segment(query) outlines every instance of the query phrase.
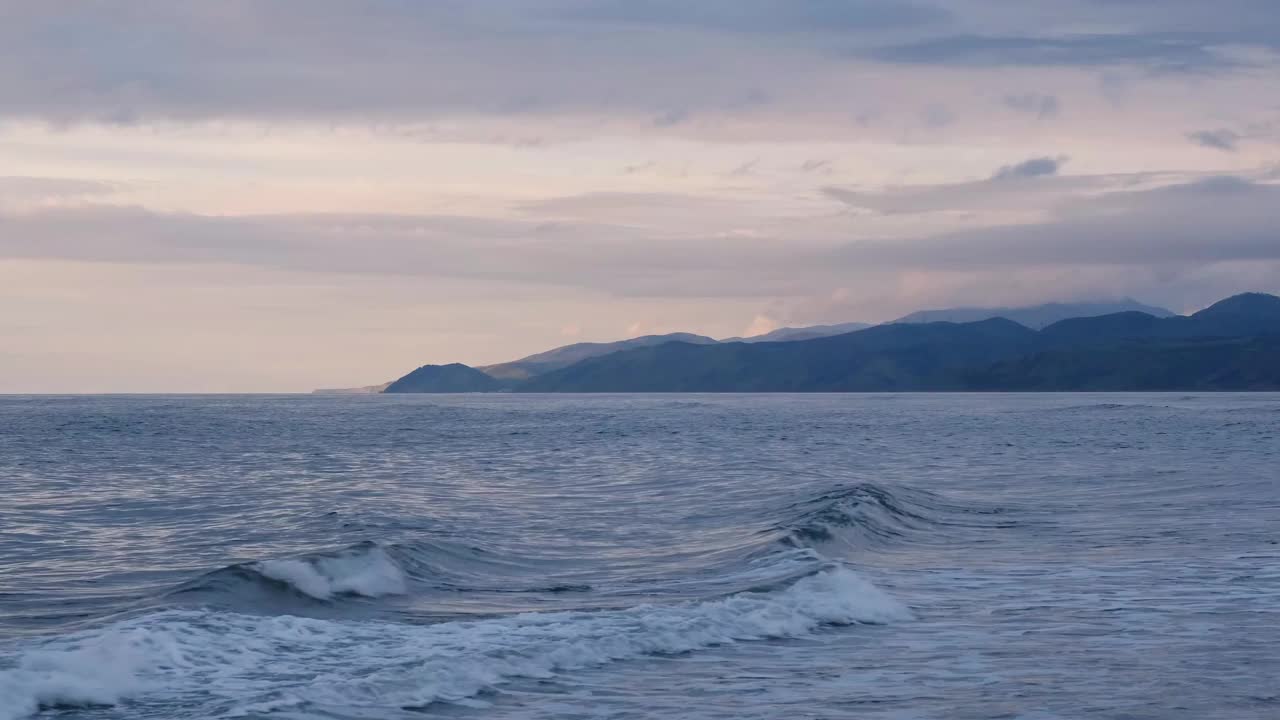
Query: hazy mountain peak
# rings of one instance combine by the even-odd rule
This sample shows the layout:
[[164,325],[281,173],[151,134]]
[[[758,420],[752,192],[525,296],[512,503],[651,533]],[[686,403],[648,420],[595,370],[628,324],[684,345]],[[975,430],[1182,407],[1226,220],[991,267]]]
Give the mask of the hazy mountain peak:
[[513,361],[479,368],[492,377],[507,380],[522,380],[538,374],[565,367],[586,359],[612,353],[621,350],[662,344],[670,342],[682,342],[694,344],[715,344],[716,339],[690,333],[677,332],[663,335],[649,335],[613,342],[582,342],[556,348]]
[[1116,301],[1077,302],[1054,302],[1022,307],[964,307],[914,312],[892,322],[897,323],[954,322],[973,322],[993,317],[1003,317],[1033,329],[1042,329],[1057,322],[1073,318],[1101,316],[1124,312],[1140,312],[1157,317],[1169,317],[1176,314],[1164,308],[1146,305],[1130,298],[1124,298]]
[[1192,315],[1197,318],[1221,317],[1231,315],[1240,315],[1244,314],[1276,316],[1280,315],[1280,297],[1264,293],[1250,292],[1236,295],[1222,300]]
[[794,341],[825,337],[853,332],[871,327],[869,323],[853,322],[846,323],[779,328],[770,332],[754,336],[726,338],[720,342],[773,342]]
[[345,388],[324,388],[313,390],[312,394],[335,395],[352,395],[375,394],[381,393],[385,391],[387,387],[391,385],[391,380],[380,384],[357,387]]
[[496,379],[478,370],[459,363],[452,363],[445,365],[425,365],[418,368],[390,384],[383,392],[390,393],[428,393],[491,392],[503,389],[503,385]]

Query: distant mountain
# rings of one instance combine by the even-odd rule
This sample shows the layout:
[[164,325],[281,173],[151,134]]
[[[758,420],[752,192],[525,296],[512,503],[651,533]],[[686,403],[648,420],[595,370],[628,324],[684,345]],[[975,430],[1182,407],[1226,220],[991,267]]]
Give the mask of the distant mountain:
[[[919,312],[901,322],[861,329],[855,324],[783,329],[763,336],[719,342],[703,336],[681,333],[643,337],[612,343],[580,343],[479,370],[458,364],[423,366],[385,387],[387,393],[424,392],[809,392],[1013,390],[1280,390],[1280,298],[1258,292],[1231,297],[1189,316],[1177,316],[1159,308],[1150,308],[1160,315],[1135,310],[1069,317],[1036,329],[1031,328],[1056,314],[1094,313],[1104,304],[1052,304],[1031,308],[934,311],[944,313],[1003,313],[973,322],[920,322],[908,319],[929,316]],[[803,331],[829,334],[804,340]],[[1128,300],[1117,305],[1146,307]]]
[[1042,341],[1049,346],[1071,346],[1094,345],[1129,338],[1137,338],[1155,334],[1165,327],[1164,319],[1140,312],[1122,312],[1109,315],[1093,317],[1072,318],[1055,323],[1041,330]]
[[460,364],[455,363],[447,365],[424,365],[388,385],[384,393],[458,393],[491,392],[502,390],[506,387],[502,382],[476,369]]
[[865,329],[871,327],[869,323],[850,322],[848,323],[799,327],[784,327],[764,334],[747,337],[735,337],[721,340],[722,343],[735,342],[755,343],[760,342],[783,342],[805,340],[838,335]]
[[380,383],[382,384],[351,388],[325,388],[313,390],[311,394],[338,395],[347,395],[376,394],[384,392],[391,382]]
[[1223,391],[1280,390],[1280,335],[1210,338],[1193,340],[1155,339],[1081,348],[1065,348],[1030,355],[974,371],[966,376],[965,386],[973,390],[1025,391]]
[[566,367],[586,359],[638,347],[646,347],[671,342],[681,342],[693,344],[713,344],[718,342],[712,338],[688,333],[672,333],[664,335],[649,335],[621,341],[605,343],[579,343],[560,347],[513,361],[479,368],[484,373],[501,380],[522,380],[554,370]]
[[957,323],[974,322],[995,317],[1003,317],[1033,329],[1041,329],[1060,321],[1072,318],[1093,317],[1125,312],[1138,312],[1160,318],[1174,316],[1173,312],[1163,308],[1145,305],[1128,298],[1114,302],[1062,303],[1050,303],[1029,307],[959,308],[919,311],[893,321],[899,323],[953,322]]
[[1190,319],[1196,331],[1202,334],[1214,333],[1238,335],[1270,333],[1280,322],[1280,298],[1272,295],[1260,293],[1245,293],[1228,298],[1191,315]]
[[961,389],[957,372],[967,366],[989,364],[1034,348],[1037,333],[1009,320],[997,318],[969,324],[940,323],[879,326],[847,334],[809,340],[775,343],[734,343],[699,346],[678,342],[620,352],[595,358],[530,379],[516,387],[518,391],[553,392],[832,392],[887,390]]
[[1141,312],[1126,312],[1098,317],[1081,317],[1064,320],[1045,328],[1042,334],[1047,345],[1057,347],[1069,345],[1084,346],[1103,344],[1125,339],[1183,339],[1240,337],[1271,334],[1280,331],[1280,297],[1259,293],[1248,293],[1228,298],[1189,316],[1154,317]]
[[1004,317],[966,323],[912,323],[884,325],[842,335],[794,342],[697,345],[678,342],[628,350],[594,358],[521,382],[514,390],[538,392],[796,392],[999,390],[1249,390],[1280,389],[1280,297],[1251,294],[1230,298],[1193,315],[1158,318],[1138,311],[1063,320],[1038,332]]

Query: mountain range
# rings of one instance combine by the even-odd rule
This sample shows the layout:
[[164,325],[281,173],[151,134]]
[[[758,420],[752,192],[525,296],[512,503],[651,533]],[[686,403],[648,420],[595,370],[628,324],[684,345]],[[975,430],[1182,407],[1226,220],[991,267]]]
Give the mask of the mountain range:
[[506,363],[481,367],[481,371],[499,380],[522,380],[551,371],[567,367],[583,360],[629,349],[664,344],[670,342],[680,342],[692,344],[715,344],[716,340],[709,337],[687,333],[673,333],[664,335],[650,335],[609,343],[578,343],[561,347]]
[[784,327],[759,335],[747,337],[733,337],[718,341],[723,343],[738,342],[744,342],[748,343],[790,341],[811,339],[847,333],[869,328],[872,324],[857,322],[799,327]]
[[1193,315],[1160,318],[1136,312],[1063,320],[1038,331],[1001,317],[966,323],[938,322],[883,325],[848,334],[791,343],[727,344],[701,347],[672,343],[603,356],[534,378],[512,389],[533,392],[827,392],[1022,390],[1227,390],[1280,389],[1280,297],[1252,294],[1232,297]]
[[1039,330],[1059,321],[1074,318],[1099,316],[1132,311],[1141,312],[1158,318],[1172,316],[1176,314],[1163,308],[1143,304],[1128,298],[1117,302],[1048,303],[1030,307],[960,308],[918,311],[898,319],[894,323],[973,322],[998,317],[1003,317],[1033,329]]
[[[761,336],[720,340],[684,333],[640,337],[616,343],[578,343],[507,363],[477,369],[457,364],[424,366],[385,387],[385,392],[816,392],[980,390],[1280,389],[1280,298],[1253,292],[1228,299],[1187,317],[1127,300],[1120,303],[1050,304],[1027,308],[966,308],[915,313],[888,324],[870,327],[855,323],[780,330]],[[930,321],[937,316],[956,317],[962,321]],[[1021,321],[991,314],[1003,312]]]

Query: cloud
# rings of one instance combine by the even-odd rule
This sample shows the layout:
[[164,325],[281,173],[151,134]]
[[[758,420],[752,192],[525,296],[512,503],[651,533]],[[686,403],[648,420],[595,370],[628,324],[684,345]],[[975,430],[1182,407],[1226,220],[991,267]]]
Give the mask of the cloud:
[[139,0],[119,9],[97,2],[71,7],[32,3],[5,8],[0,37],[9,63],[0,70],[0,119],[39,120],[65,127],[83,123],[131,126],[237,120],[327,124],[448,123],[479,116],[500,118],[586,116],[586,126],[600,128],[602,117],[668,131],[706,113],[746,115],[805,94],[810,83],[837,81],[845,61],[823,50],[825,45],[946,22],[951,14],[931,4],[878,0],[708,0],[696,4],[669,0],[491,0],[432,2],[311,0],[233,1],[205,4]]
[[[1045,266],[1199,266],[1223,262],[1280,260],[1280,237],[1274,232],[1275,208],[1280,206],[1280,186],[1228,176],[1141,190],[1098,192],[1108,181],[1050,177],[1016,185],[1057,184],[1058,197],[1039,221],[909,237],[841,243],[839,226],[821,236],[805,237],[822,226],[795,220],[784,226],[787,234],[738,237],[582,221],[513,220],[442,216],[320,214],[236,217],[151,212],[136,208],[78,207],[0,216],[0,258],[50,259],[120,263],[240,265],[293,271],[467,279],[586,289],[621,296],[708,297],[767,297],[849,285],[850,277],[941,270],[998,272]],[[947,194],[976,191],[952,185],[938,197],[889,196],[866,200],[885,205],[955,206]],[[1075,188],[1089,191],[1063,197],[1063,190]]]
[[669,127],[681,124],[687,122],[691,115],[687,110],[681,109],[674,109],[660,115],[654,119],[653,124],[657,127]]
[[1058,98],[1053,95],[1031,92],[1026,93],[1006,95],[1003,99],[1003,105],[1017,111],[1033,115],[1042,120],[1055,116],[1059,113],[1060,105]]
[[1198,145],[1209,148],[1232,152],[1236,152],[1241,136],[1237,133],[1228,129],[1219,129],[1215,130],[1205,130],[1189,133],[1187,136],[1190,141]]
[[938,128],[945,127],[954,123],[956,118],[953,112],[947,106],[937,103],[931,103],[921,111],[921,118],[924,124],[931,128]]
[[685,232],[710,231],[726,217],[749,218],[768,210],[744,201],[716,195],[697,195],[663,192],[593,192],[552,198],[518,206],[517,210],[531,218],[537,218],[622,225],[633,227],[654,227],[656,218],[661,218],[661,225],[681,227]]
[[656,162],[652,161],[645,161],[645,162],[628,165],[623,168],[622,174],[627,175],[631,175],[653,171],[656,167]]
[[[1244,62],[1218,49],[1242,38],[1232,34],[1183,33],[1117,33],[1047,36],[953,35],[882,47],[864,52],[866,56],[887,62],[918,64],[994,66],[1102,66],[1136,64],[1166,71],[1221,70],[1240,66]],[[1269,46],[1279,43],[1275,37],[1263,40]]]
[[837,254],[841,261],[866,267],[933,269],[1014,268],[1040,266],[1128,266],[1201,265],[1233,261],[1280,261],[1280,236],[1274,231],[1275,208],[1280,206],[1280,185],[1262,184],[1238,177],[1224,176],[1173,186],[1077,198],[1061,207],[1044,221],[944,234],[915,241],[875,241],[849,244]]
[[18,210],[34,206],[43,206],[83,201],[110,195],[118,192],[124,187],[121,183],[65,178],[11,176],[0,176],[0,209]]
[[[240,128],[285,140],[285,133],[375,134],[374,141],[438,145],[457,142],[557,149],[567,142],[604,141],[620,144],[635,138],[722,143],[794,141],[905,146],[946,139],[950,164],[938,174],[954,176],[961,144],[995,139],[1033,151],[1051,124],[1056,144],[1088,163],[1078,144],[1144,138],[1150,145],[1177,144],[1182,139],[1141,134],[1152,123],[1189,129],[1209,123],[1194,101],[1233,107],[1238,128],[1262,119],[1271,83],[1265,73],[1240,73],[1206,88],[1187,88],[1183,77],[1150,78],[1128,67],[1114,71],[1135,76],[1134,92],[1149,93],[1140,105],[1097,109],[1096,64],[1065,58],[1049,73],[1017,65],[997,68],[947,57],[885,65],[879,50],[945,40],[963,31],[1033,38],[1044,27],[1093,27],[1122,45],[1127,37],[1152,35],[1164,14],[1148,10],[1145,19],[1076,0],[1034,3],[1001,13],[990,0],[920,0],[916,5],[947,8],[915,23],[886,19],[901,3],[747,1],[746,5],[717,0],[708,3],[485,0],[424,3],[372,0],[354,5],[337,0],[199,3],[140,0],[114,13],[98,2],[59,8],[37,2],[21,5],[0,26],[0,40],[12,62],[0,71],[0,122],[9,127],[51,124],[74,134],[138,138],[154,130],[170,141],[198,142],[194,134]],[[837,158],[840,176],[875,174],[870,165],[843,161],[861,148],[810,148],[794,160],[766,159],[758,178],[814,155]],[[655,157],[670,149],[657,147],[640,157],[618,153],[619,169]],[[1213,46],[1212,53],[1243,62],[1238,49]],[[1169,165],[1210,162],[1169,154]],[[700,147],[688,156],[692,162],[715,153]],[[1243,29],[1223,28],[1220,32],[1235,39]],[[750,159],[761,151],[748,148],[737,156]],[[1018,117],[1048,120],[1043,127]]]
[[742,331],[742,337],[753,337],[766,334],[779,328],[777,321],[768,316],[762,314],[758,314],[753,317],[752,323]]
[[854,208],[892,215],[906,215],[949,211],[976,212],[1030,211],[1053,208],[1077,196],[1132,188],[1136,185],[1161,181],[1168,182],[1174,177],[1147,173],[1102,175],[1060,176],[1058,172],[1067,160],[1066,156],[1052,157],[1046,156],[1004,166],[987,179],[964,182],[923,185],[892,186],[876,190],[861,190],[829,185],[819,190],[823,195]]
[[[0,26],[0,40],[10,61],[0,72],[0,117],[62,124],[95,123],[132,126],[169,122],[257,121],[339,123],[442,123],[482,117],[624,117],[650,131],[682,127],[694,116],[712,132],[715,115],[746,116],[770,109],[794,119],[797,110],[840,106],[842,92],[883,95],[866,74],[872,62],[936,67],[1047,66],[1090,68],[1115,65],[1193,69],[1245,67],[1260,61],[1239,48],[1280,49],[1280,23],[1275,4],[1225,0],[1208,11],[1194,3],[1097,3],[1087,0],[1020,4],[1016,9],[987,0],[701,0],[582,0],[439,2],[296,0],[190,3],[138,0],[122,8],[103,3],[11,3]],[[1008,107],[1040,117],[1053,116],[1060,101],[1051,87],[1008,96]],[[1089,34],[1045,35],[1044,27],[1097,27]],[[919,108],[922,95],[897,102]],[[929,86],[937,76],[918,75],[918,83]],[[963,114],[951,100],[947,113]]]
[[734,239],[693,234],[672,237],[660,230],[586,221],[505,220],[480,217],[355,214],[317,214],[226,216],[155,212],[133,207],[90,206],[0,215],[0,258],[148,264],[182,264],[239,265],[290,271],[498,281],[545,287],[585,288],[617,295],[716,296],[755,288],[780,288],[795,282],[791,277],[763,278],[753,269],[775,266],[790,250],[766,240]]
[[[586,109],[654,118],[662,128],[692,113],[687,101],[715,108],[764,94],[747,82],[729,82],[718,68],[755,66],[733,40],[672,43],[645,33],[608,32],[581,13],[566,12],[565,5],[592,7],[563,0],[540,4],[498,0],[419,3],[377,0],[353,4],[336,0],[257,2],[234,0],[209,5],[142,0],[117,9],[96,2],[58,8],[37,4],[6,8],[0,38],[10,62],[0,73],[0,116],[60,123],[132,124],[227,120],[386,122],[449,118],[464,115],[550,115]],[[789,15],[785,3],[760,3],[759,20]],[[726,52],[742,58],[742,62],[724,61]]]
[[767,33],[788,32],[828,32],[869,31],[946,23],[953,15],[939,6],[900,0],[701,0],[694,2],[679,0],[607,0],[600,2],[586,3],[564,14],[572,19],[623,25],[630,24],[691,28],[729,32]]
[[1068,158],[1064,156],[1056,157],[1050,157],[1046,156],[1027,160],[1013,165],[1008,165],[1001,168],[993,175],[992,180],[1007,180],[1044,177],[1056,175]]

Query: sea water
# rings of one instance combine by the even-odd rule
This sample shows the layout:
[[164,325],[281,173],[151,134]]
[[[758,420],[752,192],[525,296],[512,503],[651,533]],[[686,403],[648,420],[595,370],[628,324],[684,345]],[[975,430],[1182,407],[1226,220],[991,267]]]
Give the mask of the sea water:
[[1280,709],[1280,395],[954,395],[0,397],[0,720],[191,718],[980,718],[1278,718]]

